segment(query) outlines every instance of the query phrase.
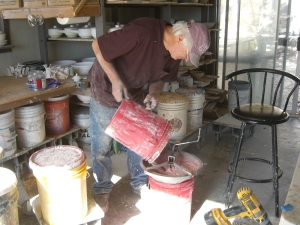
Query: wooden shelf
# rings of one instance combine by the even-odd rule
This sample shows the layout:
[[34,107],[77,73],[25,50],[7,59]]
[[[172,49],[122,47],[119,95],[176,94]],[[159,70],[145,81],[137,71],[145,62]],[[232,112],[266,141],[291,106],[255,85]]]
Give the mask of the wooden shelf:
[[0,46],[0,53],[4,52],[8,52],[12,50],[11,49],[15,46],[11,45],[3,45],[5,46]]
[[[54,18],[58,17],[65,18],[71,18],[75,17],[74,15],[76,8],[77,7],[69,6],[58,6],[56,7],[35,8],[31,8],[31,14],[35,15],[39,14],[43,16],[45,18]],[[26,19],[29,14],[29,8],[17,8],[19,9],[2,10],[2,18],[5,19]],[[81,9],[76,16],[78,17],[89,16],[100,16],[101,12],[100,5],[85,5]]]
[[79,42],[77,41],[84,42],[91,42],[95,40],[92,38],[79,38],[81,37],[75,38],[61,37],[59,38],[48,38],[48,40],[57,41],[75,41]]

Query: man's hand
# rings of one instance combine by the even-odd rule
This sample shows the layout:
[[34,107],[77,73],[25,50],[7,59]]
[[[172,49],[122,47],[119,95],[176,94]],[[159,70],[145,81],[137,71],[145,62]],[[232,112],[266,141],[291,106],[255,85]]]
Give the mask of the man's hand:
[[157,105],[157,100],[152,95],[148,94],[144,100],[144,102],[146,105],[146,110],[153,110]]
[[117,80],[119,81],[112,83],[112,93],[117,102],[121,102],[124,98],[127,99],[129,99],[128,93],[127,89],[121,80]]

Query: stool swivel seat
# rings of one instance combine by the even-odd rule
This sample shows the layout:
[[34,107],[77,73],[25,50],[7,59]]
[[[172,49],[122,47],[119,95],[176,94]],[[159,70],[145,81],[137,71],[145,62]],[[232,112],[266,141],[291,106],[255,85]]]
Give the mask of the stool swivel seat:
[[[234,182],[236,177],[250,182],[261,183],[273,182],[273,189],[275,196],[275,213],[276,217],[279,217],[279,187],[278,180],[282,175],[282,171],[278,164],[277,133],[277,125],[288,121],[289,115],[287,112],[287,107],[291,96],[299,85],[300,81],[296,76],[286,72],[272,69],[262,68],[254,68],[252,69],[246,69],[237,71],[230,74],[225,77],[226,80],[230,80],[233,86],[236,99],[236,107],[232,108],[231,115],[236,119],[242,121],[240,134],[236,150],[234,154],[233,161],[229,163],[228,168],[229,173],[230,173],[227,186],[227,205],[229,205],[229,200]],[[272,155],[271,160],[267,160],[260,158],[240,158],[240,156],[245,130],[247,124],[258,124],[271,126],[272,133]],[[272,178],[260,180],[247,178],[237,174],[238,163],[245,160],[256,161],[266,163],[272,165]],[[249,103],[240,105],[239,99],[240,101],[236,80],[248,80],[249,86]],[[278,97],[283,92],[283,97]]]

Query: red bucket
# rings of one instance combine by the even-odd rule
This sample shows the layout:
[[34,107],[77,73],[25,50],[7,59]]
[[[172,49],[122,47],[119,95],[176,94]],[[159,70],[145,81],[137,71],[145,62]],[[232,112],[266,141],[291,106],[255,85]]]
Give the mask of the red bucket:
[[144,107],[130,100],[124,99],[104,132],[113,138],[139,155],[145,160],[152,162],[158,157],[168,142],[173,131],[173,128],[170,123],[154,113],[145,109]]
[[44,103],[45,108],[46,112],[46,120],[45,122],[46,132],[49,137],[58,136],[65,133],[70,130],[69,106],[69,95],[65,95],[61,96],[50,98],[46,101]]

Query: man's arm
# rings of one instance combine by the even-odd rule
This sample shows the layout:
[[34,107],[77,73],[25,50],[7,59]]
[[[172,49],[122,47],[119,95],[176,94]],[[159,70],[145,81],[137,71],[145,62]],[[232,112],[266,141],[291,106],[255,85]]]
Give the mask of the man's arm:
[[144,101],[145,105],[146,103],[146,108],[147,110],[151,110],[155,108],[157,104],[157,97],[161,92],[164,86],[164,82],[160,80],[157,81],[149,83],[149,93],[146,97]]
[[92,44],[92,48],[98,61],[110,80],[112,84],[112,93],[117,102],[121,102],[123,100],[123,96],[127,99],[129,98],[128,95],[127,89],[120,78],[118,73],[113,63],[108,62],[104,59],[100,49],[98,43],[97,39],[95,39]]

